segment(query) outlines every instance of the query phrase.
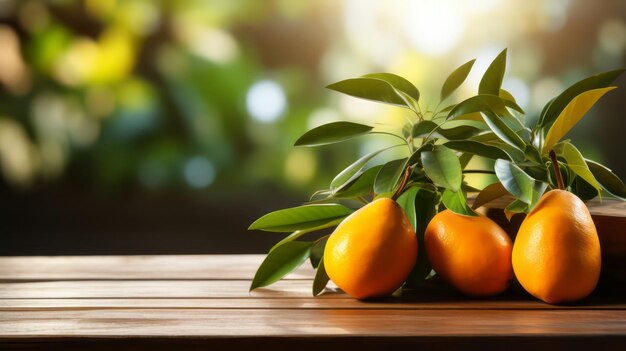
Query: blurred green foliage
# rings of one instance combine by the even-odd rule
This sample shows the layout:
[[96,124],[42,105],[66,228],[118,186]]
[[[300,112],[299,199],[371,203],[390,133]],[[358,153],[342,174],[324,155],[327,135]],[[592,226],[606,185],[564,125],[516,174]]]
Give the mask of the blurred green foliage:
[[[298,136],[311,127],[336,119],[382,123],[382,128],[398,128],[403,120],[402,112],[328,94],[322,86],[350,76],[386,70],[412,79],[434,102],[443,74],[470,57],[478,57],[475,81],[500,48],[510,47],[512,71],[503,86],[513,93],[532,118],[543,104],[570,83],[589,74],[623,65],[626,36],[623,2],[605,2],[593,25],[590,38],[573,38],[569,31],[591,2],[569,1],[530,2],[445,0],[432,5],[425,1],[393,1],[383,4],[373,1],[347,1],[166,0],[4,1],[0,5],[0,180],[9,189],[28,189],[59,184],[120,191],[133,187],[146,190],[258,188],[272,184],[304,194],[327,187],[331,178],[357,154],[364,154],[381,143],[382,135],[318,150],[291,147]],[[420,26],[436,20],[438,30],[426,31]],[[560,39],[562,47],[550,47]],[[470,90],[458,92],[469,97]]]

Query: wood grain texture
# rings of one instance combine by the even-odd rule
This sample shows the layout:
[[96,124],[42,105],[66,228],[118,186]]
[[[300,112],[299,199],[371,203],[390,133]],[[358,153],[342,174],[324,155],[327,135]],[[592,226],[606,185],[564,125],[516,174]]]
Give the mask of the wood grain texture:
[[[236,280],[232,281],[220,280],[212,280],[200,281],[196,280],[184,281],[162,280],[120,280],[105,280],[103,281],[54,281],[11,283],[0,283],[0,299],[26,298],[30,299],[49,298],[218,298],[222,297],[235,298],[246,298],[255,297],[260,298],[283,297],[312,297],[311,286],[311,280],[288,280],[280,281],[267,288],[262,288],[249,292],[250,280]],[[344,297],[339,294],[324,294],[318,298],[331,298]]]
[[343,350],[357,348],[361,351],[392,348],[457,349],[557,350],[564,349],[568,351],[593,347],[618,350],[626,341],[626,300],[623,295],[611,298],[596,296],[576,305],[556,306],[544,304],[513,288],[505,294],[488,299],[472,299],[461,296],[446,286],[434,283],[426,288],[405,292],[403,296],[365,302],[352,299],[332,285],[318,298],[311,297],[312,270],[307,262],[287,280],[280,281],[270,287],[248,292],[250,278],[263,258],[262,254],[237,256],[26,257],[0,259],[0,349],[117,350],[154,350],[165,349],[204,350],[208,349]]
[[470,335],[479,336],[542,335],[546,336],[563,335],[577,336],[592,335],[623,335],[626,325],[626,311],[597,311],[521,310],[401,310],[288,309],[284,310],[268,309],[256,310],[238,309],[222,310],[204,309],[200,310],[190,309],[167,310],[159,309],[130,309],[126,310],[104,310],[4,312],[0,315],[0,338],[68,336],[166,336],[170,335],[185,336],[298,336],[305,335],[406,336],[435,335],[458,336]]
[[478,299],[470,299],[459,296],[451,298],[432,297],[424,298],[414,297],[390,298],[374,301],[359,301],[342,294],[336,298],[302,298],[298,297],[256,298],[117,298],[92,298],[74,299],[70,298],[54,299],[0,299],[0,311],[60,311],[96,309],[274,309],[278,310],[293,309],[351,309],[370,310],[374,309],[393,310],[544,310],[626,310],[626,302],[617,300],[609,301],[603,299],[587,300],[584,304],[574,305],[549,305],[534,299],[526,298],[512,299],[496,298],[492,300]]
[[[0,280],[70,280],[127,279],[131,280],[198,279],[220,279],[224,280],[235,279],[252,279],[259,265],[263,261],[264,255],[182,255],[140,256],[98,256],[0,257]],[[310,278],[314,276],[314,272],[310,264],[305,264],[298,270],[286,277],[286,279],[297,279]]]

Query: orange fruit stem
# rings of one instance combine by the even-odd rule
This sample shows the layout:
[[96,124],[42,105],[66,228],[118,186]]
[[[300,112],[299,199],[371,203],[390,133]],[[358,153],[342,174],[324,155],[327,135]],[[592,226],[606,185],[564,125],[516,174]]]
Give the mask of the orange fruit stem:
[[557,185],[560,190],[565,190],[564,182],[563,179],[555,152],[553,151],[555,150],[550,150],[549,155],[552,161],[552,165],[555,172],[555,175],[557,179]]

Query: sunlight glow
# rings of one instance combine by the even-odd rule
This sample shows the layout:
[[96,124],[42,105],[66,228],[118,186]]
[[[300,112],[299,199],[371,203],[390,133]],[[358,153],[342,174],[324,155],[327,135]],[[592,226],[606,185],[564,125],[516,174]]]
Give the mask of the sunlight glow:
[[416,48],[425,53],[436,56],[444,54],[451,50],[460,39],[464,28],[464,18],[452,0],[441,0],[439,1],[414,1],[407,4],[408,8],[405,12],[404,24],[406,28],[409,39]]

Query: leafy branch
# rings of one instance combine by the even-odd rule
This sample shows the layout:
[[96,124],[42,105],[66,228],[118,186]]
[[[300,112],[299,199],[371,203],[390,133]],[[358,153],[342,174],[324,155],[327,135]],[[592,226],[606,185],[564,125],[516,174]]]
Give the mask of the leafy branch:
[[[621,180],[606,167],[587,159],[568,141],[561,140],[601,97],[616,87],[609,86],[624,70],[603,73],[578,82],[548,103],[534,126],[526,127],[520,118],[524,113],[511,94],[501,88],[505,72],[507,51],[503,50],[491,63],[481,78],[477,95],[439,109],[465,81],[476,60],[470,60],[453,71],[443,83],[436,106],[430,110],[421,105],[419,89],[405,78],[389,73],[374,73],[329,84],[329,89],[358,98],[392,105],[410,111],[412,118],[407,117],[404,126],[397,126],[403,133],[397,133],[364,124],[342,121],[333,122],[311,129],[296,140],[295,146],[315,147],[338,143],[357,137],[384,134],[402,140],[402,144],[390,145],[362,156],[337,174],[326,189],[318,190],[307,205],[272,212],[255,221],[249,229],[291,233],[272,248],[253,279],[251,289],[267,286],[282,278],[310,258],[316,273],[313,285],[313,295],[321,293],[328,281],[322,258],[325,240],[300,241],[305,234],[335,227],[355,210],[340,204],[348,200],[363,205],[379,197],[392,198],[403,208],[417,234],[419,246],[418,261],[405,285],[413,288],[422,283],[431,271],[424,251],[423,238],[426,225],[442,207],[464,216],[476,216],[474,209],[510,193],[516,198],[505,210],[507,216],[531,210],[545,191],[550,188],[566,188],[584,199],[594,198],[602,191],[619,198],[626,198],[626,188]],[[495,175],[499,181],[480,190],[471,208],[467,202],[466,192],[476,190],[465,182],[465,174]],[[465,168],[473,157],[495,160],[494,168],[485,170]],[[406,145],[408,154],[404,157],[379,162],[388,150]]]

